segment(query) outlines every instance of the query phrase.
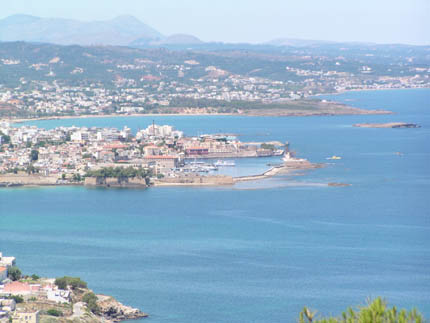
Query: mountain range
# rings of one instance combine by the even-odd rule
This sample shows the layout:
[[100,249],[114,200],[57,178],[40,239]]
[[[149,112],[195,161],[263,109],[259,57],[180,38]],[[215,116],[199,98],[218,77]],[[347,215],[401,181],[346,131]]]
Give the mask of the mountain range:
[[165,35],[131,15],[123,15],[109,20],[97,21],[84,21],[60,18],[45,18],[21,14],[17,14],[0,19],[0,42],[25,41],[35,43],[48,43],[62,45],[79,45],[83,46],[96,45],[128,46],[138,48],[158,48],[162,47],[181,50],[185,49],[209,51],[218,50],[242,50],[265,51],[276,51],[281,52],[288,48],[314,48],[348,46],[357,47],[372,47],[376,46],[383,47],[411,47],[407,45],[381,45],[370,43],[346,42],[339,42],[320,40],[309,40],[286,38],[280,38],[259,44],[239,43],[205,42],[192,35],[180,33],[172,35]]
[[128,15],[120,16],[110,20],[85,22],[77,20],[57,18],[44,18],[19,14],[10,16],[0,20],[0,41],[23,41],[45,43],[51,43],[63,45],[113,45],[126,46],[134,44],[141,45],[186,44],[197,44],[201,42],[198,38],[190,35],[180,34],[168,36],[164,36],[158,31],[142,22],[133,16]]
[[41,43],[50,43],[62,45],[110,45],[138,47],[142,48],[153,47],[163,47],[205,49],[240,47],[247,48],[252,48],[260,46],[281,47],[289,46],[296,47],[334,43],[323,41],[291,39],[287,38],[277,39],[260,45],[244,44],[206,43],[192,35],[178,33],[170,36],[165,35],[131,15],[119,16],[113,19],[101,21],[86,21],[58,18],[43,18],[29,15],[17,14],[0,20],[0,41],[6,42],[15,41],[23,41]]

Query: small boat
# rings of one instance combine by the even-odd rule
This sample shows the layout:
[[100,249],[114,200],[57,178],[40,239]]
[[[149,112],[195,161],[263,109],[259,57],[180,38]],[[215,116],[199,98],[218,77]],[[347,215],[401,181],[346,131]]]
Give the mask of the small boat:
[[201,166],[199,165],[204,165],[208,164],[202,161],[197,161],[195,160],[188,163],[190,165],[194,165]]
[[218,169],[218,167],[214,165],[206,165],[201,167],[204,169],[210,171],[217,171]]
[[219,160],[214,163],[214,166],[219,167],[229,167],[236,166],[235,162],[233,161],[227,161]]
[[325,159],[330,160],[340,160],[343,158],[335,155],[331,156],[333,157],[329,157]]

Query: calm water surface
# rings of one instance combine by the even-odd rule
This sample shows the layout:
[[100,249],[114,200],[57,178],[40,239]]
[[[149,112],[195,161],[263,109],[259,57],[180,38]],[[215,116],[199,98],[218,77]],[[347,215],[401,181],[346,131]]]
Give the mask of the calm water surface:
[[[330,163],[327,167],[298,176],[279,177],[256,183],[245,183],[232,188],[153,188],[146,190],[116,190],[73,188],[0,189],[0,248],[6,255],[15,255],[24,273],[51,276],[71,275],[82,277],[97,292],[113,295],[123,302],[138,307],[152,315],[146,322],[294,322],[303,305],[318,309],[320,314],[337,314],[349,305],[362,304],[368,296],[383,296],[400,307],[416,306],[430,318],[430,130],[430,89],[393,91],[357,92],[325,97],[360,107],[393,110],[395,115],[290,118],[252,117],[150,117],[59,120],[31,122],[37,126],[51,128],[61,125],[131,127],[134,131],[153,122],[174,125],[189,135],[219,132],[237,133],[242,141],[288,140],[299,155],[316,162],[327,162],[328,156],[341,155],[343,160]],[[367,129],[350,127],[356,122],[414,121],[423,127],[416,129]],[[243,162],[250,172],[266,167],[267,160],[251,160]],[[351,187],[326,187],[327,182],[351,183]]]

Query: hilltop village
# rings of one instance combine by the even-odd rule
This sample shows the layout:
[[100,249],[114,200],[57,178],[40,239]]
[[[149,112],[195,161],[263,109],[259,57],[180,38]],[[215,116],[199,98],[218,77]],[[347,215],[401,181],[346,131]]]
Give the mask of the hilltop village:
[[[14,127],[4,121],[0,125],[0,185],[5,186],[30,185],[78,185],[146,187],[150,185],[200,184],[205,185],[234,184],[234,179],[230,176],[218,175],[217,170],[221,167],[235,167],[234,158],[281,156],[288,151],[288,147],[279,142],[253,143],[244,143],[238,140],[236,136],[231,134],[210,134],[190,137],[168,125],[161,126],[153,124],[133,135],[130,128],[125,127],[121,130],[113,128],[60,127],[48,130],[30,126]],[[301,161],[293,158],[288,158],[289,163]]]
[[21,271],[16,265],[16,257],[4,257],[0,251],[0,323],[12,323],[83,322],[115,322],[146,317],[149,316],[137,309],[126,306],[120,303],[112,297],[104,295],[97,295],[87,287],[87,283],[76,277],[42,278],[35,274],[28,276],[22,275]]

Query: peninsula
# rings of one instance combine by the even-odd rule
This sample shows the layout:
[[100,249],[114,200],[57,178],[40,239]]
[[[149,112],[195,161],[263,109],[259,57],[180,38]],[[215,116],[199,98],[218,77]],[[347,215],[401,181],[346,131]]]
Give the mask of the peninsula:
[[[318,167],[304,159],[296,159],[290,151],[288,143],[273,142],[240,142],[235,134],[206,134],[188,137],[170,125],[149,125],[146,129],[140,130],[134,135],[129,128],[125,127],[121,130],[113,128],[60,127],[48,130],[30,126],[14,127],[4,121],[0,126],[0,187],[59,185],[75,185],[115,187],[146,188],[150,186],[183,185],[229,185],[252,178],[260,179],[295,170],[311,169]],[[260,175],[235,178],[231,176],[221,175],[220,168],[235,167],[235,159],[267,157],[285,156],[283,162]]]
[[10,322],[14,323],[25,322],[79,322],[86,323],[117,322],[147,317],[149,315],[137,309],[124,305],[111,296],[97,295],[87,287],[87,283],[76,277],[42,278],[35,274],[29,276],[23,275],[16,265],[15,257],[4,257],[0,251],[0,322]]

